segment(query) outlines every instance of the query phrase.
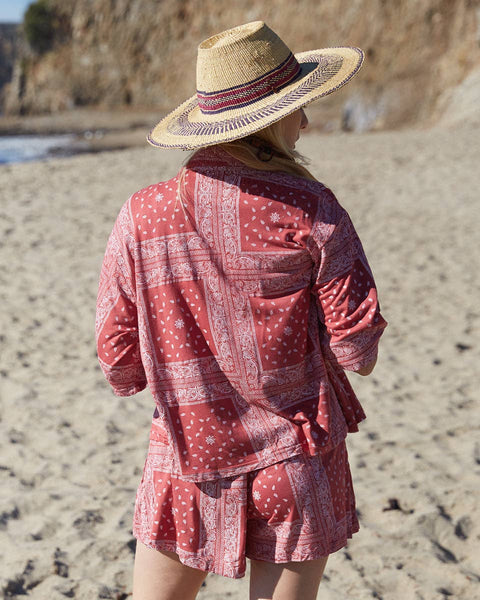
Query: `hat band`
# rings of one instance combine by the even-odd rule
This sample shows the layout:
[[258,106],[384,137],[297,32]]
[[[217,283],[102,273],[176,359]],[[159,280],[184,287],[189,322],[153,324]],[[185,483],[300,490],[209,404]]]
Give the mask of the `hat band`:
[[282,63],[266,74],[244,84],[214,92],[207,92],[197,91],[198,105],[202,113],[209,114],[214,114],[249,105],[271,94],[279,91],[290,83],[297,77],[301,70],[300,65],[293,54],[291,52]]

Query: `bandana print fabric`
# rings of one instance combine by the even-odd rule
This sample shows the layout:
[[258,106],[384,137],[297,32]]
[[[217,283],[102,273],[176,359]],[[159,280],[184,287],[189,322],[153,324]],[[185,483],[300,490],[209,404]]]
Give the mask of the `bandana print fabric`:
[[149,452],[136,498],[133,526],[133,533],[138,541],[153,549],[175,552],[182,563],[194,568],[233,578],[245,575],[246,557],[274,563],[311,560],[330,554],[342,548],[359,528],[355,507],[355,501],[345,442],[341,443],[328,453],[313,456],[299,455],[259,470],[228,478],[196,483],[175,478],[169,473],[170,450],[162,439],[161,428],[153,422]]
[[116,395],[128,396],[148,386],[156,403],[155,417],[171,450],[170,473],[187,481],[210,481],[259,469],[297,455],[327,453],[343,440],[365,416],[344,372],[365,367],[376,357],[378,341],[386,324],[380,313],[374,281],[359,240],[347,213],[323,184],[290,175],[250,169],[217,147],[199,151],[175,178],[137,191],[122,207],[107,245],[100,281],[96,323],[97,349],[101,366]]

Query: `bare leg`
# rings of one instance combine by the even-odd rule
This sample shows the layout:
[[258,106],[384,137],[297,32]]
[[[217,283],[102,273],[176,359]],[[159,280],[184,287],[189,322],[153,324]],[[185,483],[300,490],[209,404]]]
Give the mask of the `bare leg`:
[[316,600],[319,586],[328,557],[329,556],[310,561],[277,564],[261,561],[251,560],[250,591],[250,600]]
[[200,587],[206,576],[206,572],[183,565],[176,554],[172,552],[154,550],[137,541],[134,570],[133,589],[133,600],[194,600]]

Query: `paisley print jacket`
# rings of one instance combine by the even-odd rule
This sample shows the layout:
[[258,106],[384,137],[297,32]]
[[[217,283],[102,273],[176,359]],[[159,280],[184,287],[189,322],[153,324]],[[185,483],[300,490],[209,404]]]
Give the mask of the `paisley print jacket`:
[[116,395],[129,396],[148,386],[156,404],[154,418],[159,444],[168,444],[170,453],[160,453],[173,475],[192,481],[212,480],[255,470],[301,453],[313,455],[331,450],[366,417],[343,371],[360,369],[375,359],[379,339],[387,323],[381,316],[374,280],[359,239],[349,217],[330,190],[319,183],[283,173],[271,173],[247,167],[216,147],[199,151],[175,178],[150,186],[134,194],[121,209],[109,239],[100,276],[96,323],[97,350],[101,367]]

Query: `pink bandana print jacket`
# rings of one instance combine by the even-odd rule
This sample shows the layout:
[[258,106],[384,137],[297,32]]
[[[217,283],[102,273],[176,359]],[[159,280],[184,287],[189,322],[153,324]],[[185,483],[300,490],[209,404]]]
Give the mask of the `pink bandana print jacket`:
[[261,468],[303,452],[311,455],[331,450],[366,417],[343,371],[365,367],[376,357],[378,341],[386,324],[380,313],[375,284],[360,242],[349,217],[331,192],[320,183],[285,174],[260,171],[247,167],[217,147],[198,151],[180,176],[148,187],[134,194],[121,209],[108,242],[100,278],[96,324],[97,351],[102,370],[117,396],[129,396],[148,386],[155,400],[154,422],[161,425],[165,436],[150,443],[167,443],[171,450],[161,466],[184,480],[201,481],[232,476]]

